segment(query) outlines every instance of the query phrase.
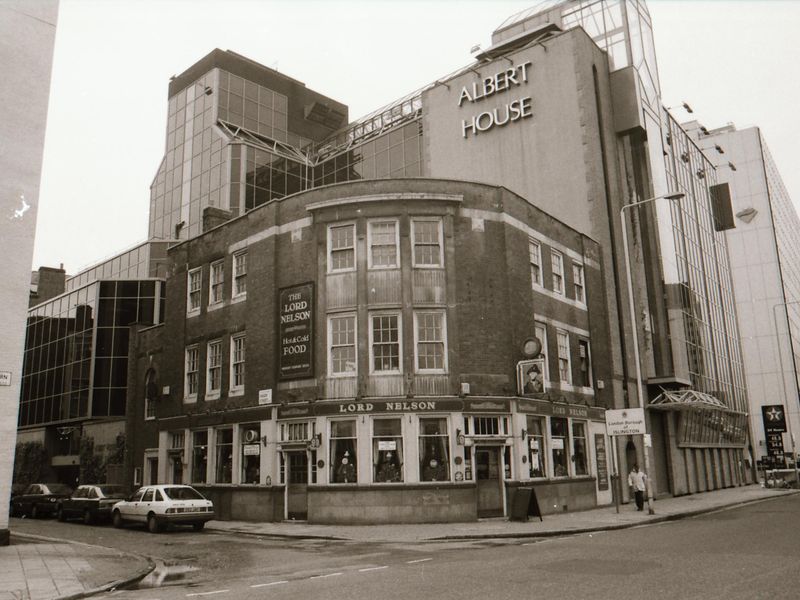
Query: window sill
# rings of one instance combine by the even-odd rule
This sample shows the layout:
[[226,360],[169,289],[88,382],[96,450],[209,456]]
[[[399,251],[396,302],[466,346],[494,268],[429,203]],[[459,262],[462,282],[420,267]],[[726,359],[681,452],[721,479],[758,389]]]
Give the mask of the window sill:
[[210,392],[205,395],[204,400],[208,401],[212,401],[219,400],[221,395],[219,391],[215,392]]
[[213,304],[209,304],[207,307],[207,312],[212,312],[221,308],[225,306],[224,301],[220,302],[218,302]]
[[194,395],[184,396],[183,401],[184,404],[195,403],[197,402],[197,396],[195,393]]
[[231,304],[234,304],[246,301],[247,297],[247,293],[243,293],[243,294],[232,297],[231,302]]
[[243,396],[244,394],[244,388],[236,388],[238,389],[233,389],[229,390],[228,395],[230,397],[236,397]]
[[201,311],[200,308],[198,308],[187,311],[186,316],[188,318],[194,317],[199,315]]

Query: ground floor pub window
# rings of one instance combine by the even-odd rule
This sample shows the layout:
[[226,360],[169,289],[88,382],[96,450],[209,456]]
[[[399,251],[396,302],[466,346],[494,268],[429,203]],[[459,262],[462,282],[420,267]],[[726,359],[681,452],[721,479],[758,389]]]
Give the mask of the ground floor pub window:
[[588,474],[587,467],[586,427],[585,422],[572,421],[572,440],[574,471],[575,476],[584,476]]
[[215,483],[232,483],[232,478],[233,439],[233,432],[232,428],[216,429],[216,462]]
[[330,448],[330,479],[332,483],[356,483],[357,479],[356,432],[356,420],[351,420],[331,421]]
[[564,418],[551,417],[551,443],[553,470],[554,477],[566,477],[569,475],[568,462],[568,448],[567,444],[568,434],[568,420]]
[[205,483],[207,475],[208,449],[208,430],[200,430],[192,432],[191,476],[191,483]]
[[241,426],[240,438],[241,452],[240,457],[241,475],[241,483],[248,484],[258,484],[260,481],[260,453],[261,449],[260,430],[260,423],[254,423],[252,424],[246,424]]
[[528,452],[529,474],[529,478],[539,478],[546,477],[545,447],[544,426],[544,418],[540,417],[527,416],[527,440]]
[[450,481],[449,464],[449,436],[446,418],[419,418],[419,441],[420,481]]
[[373,481],[377,483],[403,482],[403,447],[401,418],[392,418],[390,419],[373,419],[373,442],[372,446],[373,468]]

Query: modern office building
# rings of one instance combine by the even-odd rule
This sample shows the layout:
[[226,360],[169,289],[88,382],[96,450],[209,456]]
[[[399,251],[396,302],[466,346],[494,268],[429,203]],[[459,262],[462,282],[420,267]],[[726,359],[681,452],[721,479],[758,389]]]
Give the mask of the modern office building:
[[[557,391],[567,390],[581,360],[579,334],[596,328],[592,312],[570,302],[568,257],[586,270],[588,252],[568,243],[570,231],[591,242],[603,284],[591,291],[608,325],[601,357],[595,349],[589,408],[645,407],[652,445],[649,455],[656,494],[686,494],[748,482],[747,399],[725,233],[729,226],[715,167],[697,144],[661,104],[650,21],[644,1],[550,2],[510,18],[495,31],[491,47],[480,51],[472,63],[344,127],[346,107],[236,53],[215,51],[170,82],[167,151],[151,193],[151,234],[188,240],[171,250],[166,324],[142,332],[135,382],[132,427],[145,420],[145,404],[157,403],[148,431],[158,432],[133,459],[141,478],[202,481],[230,514],[273,519],[297,512],[292,484],[309,486],[299,497],[311,520],[406,520],[402,502],[389,499],[376,471],[394,439],[415,461],[394,464],[406,489],[427,483],[417,465],[424,429],[419,402],[455,401],[429,433],[446,438],[448,495],[427,487],[408,502],[441,507],[421,514],[453,519],[508,509],[509,490],[523,482],[549,498],[552,490],[567,490],[568,508],[607,501],[599,446],[590,444],[589,470],[577,473],[573,439],[546,417],[539,447],[551,455],[548,468],[531,471],[521,420],[530,401],[510,384],[522,356],[519,340],[540,340],[551,380],[559,372]],[[307,301],[314,334],[287,335],[271,309]],[[402,345],[402,366],[394,377],[373,379],[375,342],[386,334],[386,343]],[[622,473],[645,455],[640,435],[602,441],[602,454],[613,448]],[[510,337],[500,323],[465,337],[464,321],[486,320],[497,302],[522,329]],[[293,379],[279,352],[293,352],[284,341],[305,336],[315,344]],[[525,278],[525,287],[471,285],[465,258],[477,272],[490,263],[501,279]],[[340,448],[350,451],[358,494],[339,493]],[[481,503],[478,460],[505,500],[490,509]],[[446,358],[427,379],[424,341],[442,345],[447,332]],[[258,301],[238,299],[236,281],[258,270]],[[495,237],[494,224],[529,234],[528,250]],[[400,259],[391,269],[374,268],[375,237]],[[448,257],[434,269],[419,268],[417,244]],[[491,435],[503,449],[478,458],[474,436]],[[268,515],[237,494],[272,496]],[[399,415],[399,423],[376,429],[374,409]],[[336,415],[356,415],[341,431],[326,407],[338,402]],[[552,409],[581,399],[552,391]],[[555,470],[555,449],[570,453],[565,472]],[[242,394],[231,381],[246,367],[248,384]],[[594,412],[574,413],[594,434]],[[539,239],[548,221],[560,224],[559,234]],[[434,224],[424,234],[415,221],[429,216]],[[382,234],[371,228],[384,218],[388,226]],[[520,252],[528,261],[526,272],[519,272]],[[509,194],[486,204],[501,187]],[[261,402],[281,405],[268,414]],[[467,480],[467,460],[476,479]],[[472,343],[484,350],[476,359]],[[629,255],[622,234],[631,239]]]
[[[731,124],[710,130],[695,121],[685,125],[715,164],[719,179],[730,184],[736,227],[726,231],[742,345],[752,419],[753,437],[757,458],[773,456],[782,460],[793,452],[791,434],[800,435],[799,403],[800,321],[800,220],[760,129],[752,126],[741,130]],[[779,406],[783,406],[787,430],[768,444],[762,408]]]
[[165,262],[167,242],[155,241],[138,245],[120,254],[66,279],[64,292],[37,304],[28,310],[17,435],[18,442],[40,442],[46,449],[54,477],[73,486],[80,476],[80,443],[82,438],[91,438],[97,456],[107,455],[116,448],[117,436],[125,433],[130,325],[159,323],[163,317]]
[[12,481],[14,452],[22,368],[25,322],[31,279],[31,266],[39,196],[39,189],[58,9],[57,0],[28,3],[21,0],[9,0],[0,4],[0,62],[3,66],[3,84],[0,90],[0,101],[3,111],[0,129],[3,150],[0,154],[0,197],[3,203],[3,214],[0,220],[0,251],[3,255],[3,274],[0,280],[0,304],[3,308],[3,334],[0,338],[0,454],[3,458],[0,462],[0,547],[9,544],[8,509]]

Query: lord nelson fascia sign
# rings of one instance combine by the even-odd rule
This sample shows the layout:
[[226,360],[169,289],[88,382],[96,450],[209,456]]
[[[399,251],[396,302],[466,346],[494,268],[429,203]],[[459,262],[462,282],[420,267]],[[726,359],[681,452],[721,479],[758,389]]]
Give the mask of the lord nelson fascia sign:
[[278,312],[279,322],[279,355],[278,359],[279,369],[279,378],[284,379],[310,377],[314,377],[313,359],[314,287],[314,283],[307,283],[279,290]]

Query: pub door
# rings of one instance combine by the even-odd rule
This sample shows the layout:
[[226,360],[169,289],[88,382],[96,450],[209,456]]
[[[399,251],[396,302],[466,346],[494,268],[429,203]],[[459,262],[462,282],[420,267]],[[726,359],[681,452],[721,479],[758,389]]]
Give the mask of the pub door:
[[306,520],[308,513],[308,499],[307,495],[308,479],[308,455],[306,450],[300,451],[290,451],[284,452],[286,475],[286,519]]
[[483,447],[475,446],[476,479],[477,487],[477,516],[480,518],[504,516],[503,498],[503,470],[501,462],[501,447]]

